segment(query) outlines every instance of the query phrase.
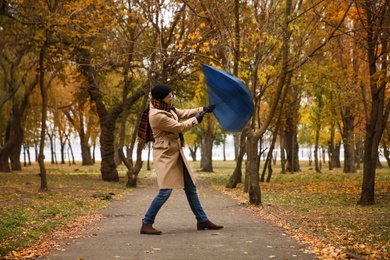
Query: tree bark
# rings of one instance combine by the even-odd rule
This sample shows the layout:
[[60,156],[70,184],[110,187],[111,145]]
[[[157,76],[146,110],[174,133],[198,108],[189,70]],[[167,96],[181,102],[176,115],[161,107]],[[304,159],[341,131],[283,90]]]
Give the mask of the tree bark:
[[344,112],[342,117],[343,125],[343,132],[342,132],[344,148],[344,168],[343,172],[346,173],[354,173],[356,172],[355,161],[355,156],[354,143],[355,145],[354,136],[354,116],[351,112],[349,108],[346,108]]
[[141,87],[134,91],[131,96],[114,107],[109,112],[107,109],[100,91],[98,82],[96,81],[98,73],[92,65],[90,54],[83,48],[78,49],[77,61],[88,81],[88,85],[87,90],[91,98],[94,102],[96,106],[101,130],[100,138],[101,164],[101,169],[102,179],[105,181],[119,181],[119,177],[115,160],[115,148],[114,144],[115,138],[115,124],[124,107],[128,108],[146,93],[145,89]]
[[46,170],[44,162],[44,158],[45,158],[44,154],[45,138],[46,132],[47,110],[48,99],[47,96],[47,89],[45,86],[45,70],[44,61],[46,49],[49,44],[46,40],[41,48],[39,58],[39,80],[40,92],[42,100],[42,107],[41,124],[40,143],[38,161],[39,166],[40,170],[41,183],[39,191],[47,191],[48,189]]
[[205,172],[213,172],[212,157],[213,136],[212,132],[211,121],[211,117],[206,115],[207,117],[207,128],[205,134],[205,135],[202,141],[201,156],[201,170]]
[[[298,157],[299,146],[297,140],[297,135],[296,130],[292,129],[290,129],[285,132],[286,144],[287,164],[287,169],[285,169],[289,172],[296,172],[300,171],[299,162],[299,155]],[[287,121],[291,121],[293,119],[288,117]]]
[[248,149],[247,153],[248,159],[247,164],[248,172],[250,172],[249,183],[249,201],[251,205],[253,205],[257,206],[262,205],[261,198],[261,194],[259,182],[258,159],[259,159],[258,148],[258,138],[256,138],[254,134],[248,134]]
[[362,141],[357,141],[355,147],[356,145],[355,150],[355,157],[356,169],[361,169],[362,156],[364,152],[363,151],[364,144],[363,146]]
[[84,166],[89,165],[93,165],[94,163],[93,159],[92,158],[91,149],[88,143],[89,139],[86,135],[85,127],[84,122],[84,116],[82,112],[80,111],[75,112],[72,107],[70,108],[69,108],[72,112],[73,115],[78,114],[78,118],[77,120],[78,124],[76,123],[76,119],[72,117],[68,110],[64,110],[64,113],[73,126],[77,129],[79,135],[80,145],[82,160],[82,165]]
[[225,188],[236,188],[238,183],[242,183],[242,166],[243,158],[246,152],[246,136],[245,131],[242,131],[240,136],[240,140],[238,152],[236,160],[236,166],[232,174],[229,179],[228,183]]
[[[125,139],[126,125],[128,113],[128,109],[124,106],[123,111],[121,126],[120,131],[120,139],[119,143],[118,154],[121,160],[125,165],[127,169],[127,173],[126,174],[128,178],[126,185],[128,187],[136,187],[137,185],[138,175],[141,169],[143,164],[142,157],[142,150],[145,145],[144,141],[140,139],[138,140],[136,154],[136,161],[134,165],[132,155],[133,154],[134,146],[136,142],[138,134],[136,130],[133,133],[130,141],[130,145],[127,150],[127,157],[125,157],[123,150]],[[141,110],[139,111],[135,125],[137,130],[141,120],[143,112],[147,106],[148,100],[148,95],[145,95],[142,103]],[[127,92],[123,97],[124,99],[127,95]],[[127,79],[126,75],[124,79]],[[130,82],[127,83],[130,84]]]
[[[280,154],[281,169],[281,173],[286,173],[286,163],[285,148],[286,140],[284,132],[282,132],[280,136]],[[310,156],[309,158],[309,166],[310,164]]]
[[387,164],[389,168],[390,166],[390,152],[388,147],[386,143],[384,143],[383,148],[384,152],[384,156]]
[[59,137],[60,145],[61,162],[60,164],[65,164],[65,151],[66,139],[64,135],[63,137],[60,133]]
[[20,157],[21,149],[23,141],[24,131],[22,127],[23,115],[28,105],[28,99],[33,89],[37,86],[38,82],[38,76],[36,76],[29,86],[26,87],[25,93],[20,102],[21,103],[17,102],[16,97],[12,98],[12,114],[10,118],[9,126],[6,134],[7,140],[4,146],[0,151],[0,172],[11,172],[11,170],[19,171],[23,169],[21,169]]
[[[287,95],[290,97],[291,101],[286,105],[289,111],[286,116],[285,136],[286,140],[287,167],[287,171],[292,172],[296,172],[300,171],[299,162],[299,147],[297,139],[297,122],[296,118],[298,113],[297,113],[299,106],[298,90],[297,87],[291,86],[292,73],[288,73],[285,80]],[[283,101],[286,99],[283,96]],[[282,108],[284,102],[282,102]]]
[[333,145],[333,151],[332,155],[333,159],[332,157],[333,167],[336,168],[340,168],[341,166],[340,157],[340,153],[341,143],[339,140],[337,143]]
[[[364,145],[363,166],[363,178],[361,194],[360,198],[357,203],[363,206],[375,204],[375,186],[376,164],[378,157],[378,150],[380,141],[387,121],[389,117],[390,107],[390,102],[385,100],[385,92],[387,83],[383,79],[386,77],[387,65],[388,42],[389,30],[386,26],[390,16],[390,8],[382,8],[380,4],[375,1],[367,0],[363,2],[362,7],[365,11],[366,18],[367,46],[370,77],[371,101],[371,108],[366,121],[366,132]],[[373,76],[377,74],[377,67],[380,63],[382,76]],[[389,6],[390,1],[388,0],[383,5]]]
[[[114,134],[115,128],[115,119],[107,115],[105,117],[100,119],[101,132],[100,137],[100,148],[102,161],[101,162],[101,167],[102,179],[105,181],[115,181],[115,182],[119,181],[119,176],[118,172],[116,168],[117,166],[115,162],[115,145],[114,147],[115,138]],[[100,106],[104,104],[99,104]]]
[[[272,137],[271,145],[269,149],[266,161],[264,166],[263,173],[261,179],[262,183],[264,180],[264,176],[267,168],[268,172],[266,182],[270,182],[272,175],[273,170],[272,169],[272,157],[274,149],[278,134],[279,130],[280,122],[278,122],[275,128],[275,130]],[[280,120],[280,117],[279,118]]]
[[196,160],[196,154],[198,146],[196,146],[193,148],[189,147],[190,153],[190,155],[193,161],[195,162]]
[[80,139],[81,152],[82,158],[82,165],[85,166],[89,165],[93,165],[92,155],[91,154],[91,150],[90,146],[86,143],[85,142],[81,137]]
[[[8,134],[8,139],[4,146],[0,151],[0,172],[11,172],[10,158],[14,151],[19,149],[19,156],[20,154],[20,149],[22,144],[23,138],[23,130],[21,124],[21,112],[19,107],[14,102],[12,109],[12,116],[10,119]],[[21,170],[20,160],[18,160],[20,168],[16,163],[14,158],[14,165],[12,165],[12,170]]]

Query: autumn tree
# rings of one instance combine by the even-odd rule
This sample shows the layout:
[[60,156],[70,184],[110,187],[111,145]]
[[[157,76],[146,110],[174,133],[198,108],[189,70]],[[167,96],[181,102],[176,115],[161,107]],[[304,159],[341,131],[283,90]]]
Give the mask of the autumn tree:
[[[375,183],[376,163],[378,159],[378,152],[380,141],[388,119],[390,111],[390,101],[386,94],[388,83],[386,79],[388,71],[389,33],[389,29],[388,25],[390,17],[390,4],[389,0],[383,0],[367,1],[354,1],[356,6],[360,24],[355,26],[362,29],[363,38],[365,41],[363,47],[367,53],[367,60],[369,71],[369,80],[368,84],[369,94],[363,103],[367,104],[365,113],[366,121],[364,145],[363,166],[363,178],[361,196],[357,203],[362,206],[375,204]],[[362,88],[366,85],[361,84]]]
[[340,132],[342,137],[344,150],[344,164],[343,169],[344,173],[352,173],[356,172],[355,146],[356,142],[355,126],[357,125],[359,118],[359,114],[362,114],[363,108],[362,103],[358,102],[361,93],[360,88],[360,82],[362,82],[362,76],[366,67],[362,64],[361,59],[363,57],[362,52],[359,47],[353,39],[354,31],[349,28],[353,23],[351,18],[355,16],[355,9],[351,9],[341,29],[347,32],[339,35],[337,39],[331,43],[328,53],[331,53],[328,65],[328,82],[331,82],[333,90],[332,98],[336,98],[338,109],[334,112],[340,115]]
[[38,76],[36,72],[38,58],[36,52],[32,39],[36,30],[31,27],[26,26],[27,22],[23,16],[12,10],[18,7],[17,3],[10,5],[3,3],[3,7],[0,14],[2,33],[1,41],[0,62],[1,69],[0,74],[1,81],[0,90],[0,115],[2,119],[0,125],[4,138],[3,146],[0,151],[0,172],[10,172],[11,170],[21,170],[20,155],[24,132],[23,125],[25,111],[28,106],[29,98],[33,90],[38,84]]
[[[250,203],[257,205],[261,204],[260,190],[258,187],[258,164],[259,156],[257,142],[265,133],[276,114],[276,110],[280,105],[285,92],[287,100],[292,100],[292,106],[285,107],[293,111],[300,102],[296,99],[298,93],[296,87],[298,75],[294,77],[294,73],[299,73],[298,69],[310,60],[311,57],[318,53],[335,34],[342,22],[350,6],[337,6],[342,14],[334,25],[326,27],[327,33],[324,40],[317,42],[314,32],[322,23],[323,17],[318,16],[319,10],[336,6],[328,5],[326,1],[321,1],[315,4],[299,2],[295,2],[286,0],[282,7],[266,5],[268,9],[274,13],[273,18],[278,17],[282,22],[280,27],[273,27],[274,23],[260,23],[257,25],[269,24],[270,26],[266,32],[271,35],[264,39],[269,40],[263,49],[275,51],[273,59],[264,59],[263,64],[254,68],[256,77],[262,75],[257,72],[261,67],[269,69],[265,74],[267,78],[267,72],[276,70],[276,78],[273,82],[273,94],[268,103],[268,109],[266,115],[260,125],[253,124],[257,121],[253,119],[251,129],[247,130],[250,146],[247,151],[248,157],[248,161],[247,166],[251,176],[249,193],[250,197]],[[295,137],[296,133],[292,132],[291,147],[292,149],[290,166],[294,165],[297,158],[293,155],[297,153]],[[296,129],[293,123],[288,125],[291,132]],[[295,116],[292,116],[291,119],[296,123]],[[280,39],[277,41],[271,41],[268,39]],[[298,26],[305,23],[305,26],[300,27]],[[263,40],[259,40],[259,43],[263,44]],[[253,87],[258,86],[256,83]]]

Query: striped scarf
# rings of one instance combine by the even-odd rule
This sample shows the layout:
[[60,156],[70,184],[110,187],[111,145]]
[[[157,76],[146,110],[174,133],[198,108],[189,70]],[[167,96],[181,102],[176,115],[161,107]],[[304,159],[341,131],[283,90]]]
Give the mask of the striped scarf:
[[[153,134],[152,128],[151,128],[149,120],[149,115],[150,107],[148,106],[144,111],[142,115],[140,123],[138,129],[138,137],[145,141],[146,144],[150,141],[155,141]],[[165,103],[161,100],[152,98],[151,101],[153,106],[157,109],[163,110],[169,112],[172,110],[177,114],[176,112],[176,108],[170,104]],[[184,137],[182,133],[179,133],[179,137],[182,145],[184,148]]]

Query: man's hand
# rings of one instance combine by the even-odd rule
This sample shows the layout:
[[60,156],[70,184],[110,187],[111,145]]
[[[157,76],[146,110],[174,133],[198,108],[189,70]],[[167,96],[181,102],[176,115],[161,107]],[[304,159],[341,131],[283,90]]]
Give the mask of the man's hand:
[[203,109],[204,112],[208,113],[212,113],[215,107],[215,105],[207,105],[209,106],[204,106]]
[[199,124],[202,122],[203,118],[205,113],[203,112],[204,113],[199,113],[195,116]]

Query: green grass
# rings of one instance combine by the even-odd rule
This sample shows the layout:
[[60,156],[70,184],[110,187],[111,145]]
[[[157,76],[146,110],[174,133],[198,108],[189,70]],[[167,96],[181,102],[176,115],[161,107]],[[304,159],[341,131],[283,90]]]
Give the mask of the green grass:
[[[362,207],[357,205],[361,190],[362,172],[351,174],[343,174],[341,168],[330,171],[324,168],[321,174],[313,172],[303,161],[301,165],[302,172],[291,174],[281,174],[279,165],[274,165],[274,172],[270,183],[260,183],[262,195],[262,203],[266,211],[286,220],[299,230],[324,238],[333,244],[370,259],[385,259],[390,257],[390,169],[386,168],[377,171],[376,184],[376,204],[369,207]],[[114,183],[101,181],[100,165],[90,166],[47,165],[49,192],[38,192],[40,184],[39,169],[38,165],[24,167],[22,172],[0,173],[0,256],[4,256],[12,251],[20,252],[38,243],[44,235],[63,228],[79,216],[86,216],[108,205],[108,193],[114,193],[112,199],[120,199],[129,189],[125,187],[126,179],[124,166],[119,166],[120,182]],[[213,161],[214,173],[199,172],[199,177],[210,181],[215,188],[236,198],[243,204],[248,204],[248,195],[243,190],[243,183],[234,189],[225,189],[226,184],[235,167],[235,161]],[[140,175],[140,184],[150,173],[143,170]],[[199,162],[190,162],[194,170],[199,169]],[[242,173],[245,174],[245,166]]]
[[[4,173],[0,173],[0,258],[5,256],[12,251],[18,252],[34,245],[40,240],[42,236],[54,230],[63,228],[68,223],[77,217],[86,215],[104,207],[108,205],[108,198],[116,199],[120,199],[129,189],[125,187],[126,180],[124,167],[119,167],[120,179],[120,183],[105,182],[101,180],[99,165],[84,167],[79,166],[57,165],[47,165],[47,176],[49,191],[45,192],[39,192],[40,184],[40,178],[37,173],[39,169],[38,165],[35,165],[23,168],[23,172]],[[113,192],[116,195],[106,195]]]

